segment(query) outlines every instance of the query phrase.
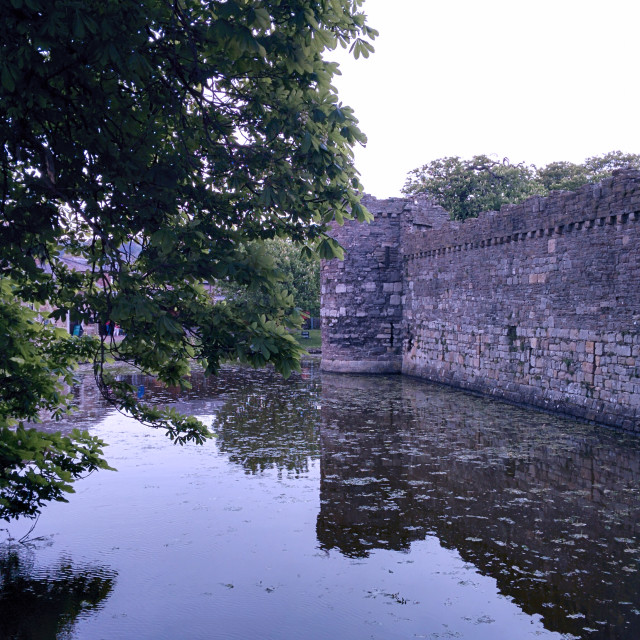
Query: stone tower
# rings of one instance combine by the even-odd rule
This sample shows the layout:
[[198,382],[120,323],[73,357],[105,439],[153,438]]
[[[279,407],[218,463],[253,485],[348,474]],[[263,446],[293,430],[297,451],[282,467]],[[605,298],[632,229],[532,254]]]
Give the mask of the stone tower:
[[403,345],[403,237],[408,229],[433,227],[448,219],[448,213],[424,197],[415,200],[399,198],[380,200],[370,196],[363,196],[362,202],[374,217],[374,222],[367,225],[348,220],[343,226],[334,225],[332,235],[345,249],[345,261],[336,260],[323,261],[321,279],[321,303],[323,351],[322,368],[327,371],[358,373],[400,373],[402,369]]

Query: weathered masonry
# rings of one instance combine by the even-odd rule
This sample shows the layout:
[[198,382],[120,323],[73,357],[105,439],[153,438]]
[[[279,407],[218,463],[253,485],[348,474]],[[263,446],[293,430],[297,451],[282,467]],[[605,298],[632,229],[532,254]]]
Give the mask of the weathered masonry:
[[333,232],[346,250],[346,260],[324,262],[322,272],[323,369],[336,372],[403,373],[640,432],[640,172],[626,170],[599,184],[585,186],[575,192],[554,192],[547,198],[537,197],[463,223],[449,222],[445,211],[427,199],[363,200],[376,219],[371,225],[348,223]]

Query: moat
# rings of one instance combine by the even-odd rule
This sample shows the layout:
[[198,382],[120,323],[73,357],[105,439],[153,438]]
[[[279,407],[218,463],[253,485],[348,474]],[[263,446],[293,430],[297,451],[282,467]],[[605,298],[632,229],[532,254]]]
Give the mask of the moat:
[[449,638],[488,639],[552,638],[637,639],[640,629],[640,440],[634,436],[400,376],[347,376],[319,372],[319,361],[311,359],[288,382],[271,372],[228,366],[216,380],[194,375],[193,389],[182,396],[138,375],[133,380],[145,397],[200,416],[218,436],[203,446],[174,447],[162,433],[144,428],[102,403],[88,374],[76,391],[80,410],[63,429],[80,426],[110,442],[104,453],[118,472],[99,472],[79,482],[70,502],[46,507],[27,545],[16,543],[31,523],[14,523],[0,535],[0,638],[139,639],[362,639]]

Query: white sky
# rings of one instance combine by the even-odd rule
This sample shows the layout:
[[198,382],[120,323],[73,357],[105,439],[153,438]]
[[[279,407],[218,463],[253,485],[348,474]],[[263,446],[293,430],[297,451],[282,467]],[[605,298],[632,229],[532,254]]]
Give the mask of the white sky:
[[374,43],[376,52],[367,59],[355,60],[343,53],[335,54],[343,75],[334,79],[342,102],[354,108],[369,144],[356,150],[356,164],[366,191],[378,197],[399,196],[408,171],[437,158],[456,155],[467,158],[480,153],[541,166],[556,160],[582,161],[587,157],[613,150],[640,153],[640,2],[636,0],[365,0],[363,11],[369,16],[368,23],[381,33]]

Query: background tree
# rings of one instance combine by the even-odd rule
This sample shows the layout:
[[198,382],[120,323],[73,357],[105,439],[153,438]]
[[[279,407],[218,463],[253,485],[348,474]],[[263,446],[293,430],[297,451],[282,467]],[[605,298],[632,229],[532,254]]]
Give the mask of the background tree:
[[610,177],[615,169],[630,168],[640,169],[640,155],[613,151],[602,155],[588,158],[581,165],[564,161],[554,162],[541,168],[526,164],[511,165],[507,159],[498,162],[486,156],[475,156],[467,161],[456,156],[438,159],[410,172],[403,190],[405,194],[427,193],[449,212],[452,219],[459,220],[476,217],[481,211],[498,210],[504,204],[516,204],[533,195],[546,195],[552,190],[574,190],[585,184],[597,182]]
[[[252,259],[266,261],[274,270],[282,295],[291,297],[291,303],[296,310],[309,312],[314,318],[320,315],[320,260],[317,254],[307,255],[288,239],[275,238],[252,244],[246,248]],[[258,285],[243,287],[234,282],[219,283],[219,292],[235,302],[258,307],[263,307],[265,311],[273,308],[273,299]]]
[[[100,389],[114,405],[150,425],[164,428],[175,442],[202,441],[209,433],[196,419],[141,404],[130,387],[110,377],[104,364],[111,358],[129,363],[171,385],[187,385],[190,360],[197,359],[213,375],[223,360],[238,360],[257,366],[270,362],[285,375],[297,366],[301,350],[286,328],[297,320],[290,297],[283,295],[274,265],[251,255],[253,243],[280,237],[327,258],[340,252],[336,243],[326,235],[328,221],[369,217],[359,202],[360,185],[353,163],[352,146],[365,141],[351,110],[340,103],[331,82],[338,65],[323,60],[323,51],[350,43],[355,56],[368,55],[374,33],[358,10],[362,0],[266,0],[98,1],[0,0],[5,34],[0,44],[1,177],[0,242],[0,319],[4,319],[0,371],[0,518],[36,513],[45,500],[61,498],[82,471],[105,465],[98,441],[80,435],[62,442],[21,426],[43,407],[66,412],[71,404],[57,378],[69,380],[75,362],[91,358]],[[43,326],[37,312],[46,301],[56,308],[53,318],[75,317],[86,323],[118,323],[127,334],[121,343],[108,336],[79,340]],[[214,303],[203,284],[221,281],[259,288],[271,299],[272,309],[230,300]],[[86,260],[88,271],[71,271],[60,258],[63,253]]]
[[553,190],[574,190],[585,184],[597,182],[611,177],[613,171],[617,169],[631,168],[640,169],[640,154],[626,154],[619,151],[612,151],[600,156],[593,156],[586,159],[584,163],[578,164],[567,162],[553,162],[541,168],[536,171],[536,180],[543,188],[545,192]]
[[438,159],[410,172],[403,190],[404,194],[428,193],[443,207],[448,211],[454,220],[463,220],[476,217],[481,211],[498,210],[503,204],[519,202],[538,192],[538,186],[533,182],[534,172],[533,168],[522,164],[512,165],[506,160],[499,162],[484,155],[478,155],[466,161],[456,156]]

